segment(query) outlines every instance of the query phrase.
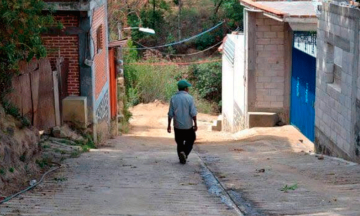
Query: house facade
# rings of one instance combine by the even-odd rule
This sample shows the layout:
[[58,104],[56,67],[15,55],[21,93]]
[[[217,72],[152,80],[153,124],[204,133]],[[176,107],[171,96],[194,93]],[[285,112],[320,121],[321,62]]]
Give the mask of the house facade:
[[[80,104],[85,102],[86,112],[86,117],[82,124],[92,129],[94,138],[99,142],[104,139],[109,135],[110,125],[110,103],[109,80],[108,36],[107,15],[107,0],[44,0],[48,5],[55,10],[54,16],[57,21],[61,22],[64,28],[60,30],[55,28],[49,30],[49,32],[43,36],[43,40],[48,52],[48,57],[50,60],[53,70],[56,70],[59,63],[59,59],[67,63],[66,70],[66,78],[63,84],[62,95],[63,93],[62,101],[69,99],[73,101],[79,100]],[[75,107],[73,115],[78,116]]]
[[[260,126],[274,126],[278,124],[287,124],[292,123],[307,135],[309,139],[314,140],[314,133],[315,115],[314,106],[315,96],[316,46],[314,46],[316,39],[310,32],[317,29],[316,6],[310,1],[256,1],[244,0],[240,3],[245,6],[244,13],[244,32],[241,39],[235,42],[232,36],[228,36],[223,47],[223,56],[227,57],[228,53],[235,53],[235,59],[245,66],[234,70],[235,77],[241,73],[242,81],[230,86],[226,84],[234,80],[234,76],[229,76],[228,60],[223,59],[223,87],[225,91],[234,92],[241,91],[243,95],[239,106],[239,102],[230,102],[228,97],[223,98],[223,104],[230,103],[234,104],[231,108],[223,108],[223,130],[235,132],[241,129]],[[234,47],[233,51],[228,51],[232,43],[243,44],[240,49]],[[234,113],[238,113],[233,119],[227,115],[229,109]],[[241,112],[237,112],[243,103],[244,107]],[[304,67],[311,64],[311,68]],[[307,40],[314,41],[308,44]],[[301,116],[307,116],[306,120]],[[239,121],[243,123],[234,123]]]
[[[309,140],[314,142],[318,152],[348,159],[354,161],[360,161],[360,58],[360,10],[346,3],[340,4],[335,1],[330,3],[321,3],[302,1],[283,2],[279,1],[275,2],[242,0],[241,2],[245,7],[244,19],[245,29],[240,38],[228,35],[222,47],[223,57],[223,91],[228,92],[228,96],[223,97],[223,104],[228,106],[223,108],[223,129],[232,132],[255,126],[274,126],[275,122],[269,116],[276,114],[282,123],[295,125]],[[227,115],[238,111],[239,99],[244,100],[239,104],[245,104],[240,115]],[[245,96],[232,97],[233,93],[238,91]],[[254,124],[252,115],[259,116]],[[243,81],[235,77],[241,75]],[[235,59],[241,63],[232,63]],[[228,57],[234,55],[233,60]],[[238,68],[239,64],[245,65]],[[230,84],[234,80],[234,84]]]

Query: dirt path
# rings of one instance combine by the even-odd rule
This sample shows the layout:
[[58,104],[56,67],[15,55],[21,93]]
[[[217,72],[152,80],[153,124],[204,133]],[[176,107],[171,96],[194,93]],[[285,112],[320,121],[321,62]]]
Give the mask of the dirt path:
[[[130,110],[132,111],[133,117],[130,122],[132,127],[130,132],[127,136],[159,137],[160,138],[174,138],[174,134],[168,134],[166,131],[167,125],[167,121],[168,105],[160,102],[156,102],[151,104],[140,104]],[[232,135],[227,133],[217,132],[211,132],[209,128],[213,121],[217,119],[217,116],[204,114],[198,114],[198,122],[197,143],[217,142],[222,142],[228,140],[233,140]]]

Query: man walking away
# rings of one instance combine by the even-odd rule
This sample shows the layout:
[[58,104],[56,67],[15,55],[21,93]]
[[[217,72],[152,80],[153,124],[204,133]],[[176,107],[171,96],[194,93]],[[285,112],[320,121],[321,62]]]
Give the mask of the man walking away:
[[180,162],[180,163],[185,164],[186,160],[192,149],[196,136],[195,132],[197,131],[197,117],[196,119],[197,111],[194,102],[193,98],[188,92],[190,86],[192,85],[185,80],[178,81],[178,92],[171,98],[169,110],[168,115],[168,133],[171,133],[171,122],[174,118],[174,124],[175,140],[177,144],[177,150]]

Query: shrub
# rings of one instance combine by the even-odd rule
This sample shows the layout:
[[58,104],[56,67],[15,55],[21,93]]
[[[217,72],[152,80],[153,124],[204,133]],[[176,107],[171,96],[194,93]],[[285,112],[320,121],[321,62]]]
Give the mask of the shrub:
[[139,103],[147,103],[152,102],[156,100],[160,100],[165,102],[169,101],[171,97],[177,90],[177,78],[181,77],[180,73],[181,74],[185,72],[184,68],[177,66],[173,65],[163,66],[141,65],[128,65],[125,69],[125,80],[127,88],[127,94],[128,100],[131,106],[135,105]]
[[193,96],[196,108],[199,113],[210,114],[214,114],[218,112],[218,109],[217,104],[206,100],[200,97],[198,91],[197,93],[197,89],[191,88],[190,90],[190,94]]
[[196,65],[191,65],[189,72],[189,78],[194,84],[195,82],[195,87],[198,91],[200,97],[216,104],[221,105],[220,100],[221,102],[222,82],[222,76],[221,63],[217,62],[213,62],[215,63],[211,63]]
[[129,103],[125,103],[129,106],[128,107],[134,106],[140,103],[140,97],[138,93],[138,89],[136,88],[129,87],[127,90],[128,100],[127,98],[128,102]]

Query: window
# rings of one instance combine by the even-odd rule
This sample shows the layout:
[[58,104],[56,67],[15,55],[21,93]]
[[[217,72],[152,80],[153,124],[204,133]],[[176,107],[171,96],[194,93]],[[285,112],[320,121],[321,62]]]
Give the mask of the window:
[[100,53],[102,51],[103,47],[103,28],[101,24],[97,29],[96,32],[96,37],[97,49],[97,53]]

